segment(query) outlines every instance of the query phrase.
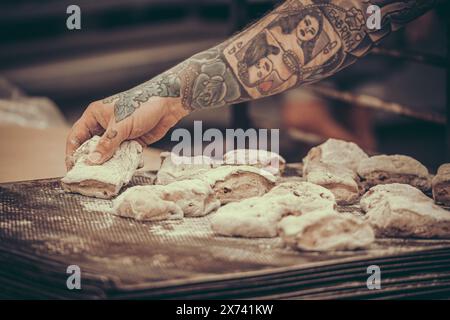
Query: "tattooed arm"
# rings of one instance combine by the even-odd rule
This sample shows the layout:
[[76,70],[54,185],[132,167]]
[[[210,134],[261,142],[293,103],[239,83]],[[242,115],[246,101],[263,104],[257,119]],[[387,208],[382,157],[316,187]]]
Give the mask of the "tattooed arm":
[[[279,7],[248,28],[222,44],[198,54],[160,75],[136,87],[103,100],[92,103],[74,126],[67,140],[67,166],[71,167],[71,155],[78,146],[94,134],[103,134],[95,152],[90,155],[90,161],[95,164],[102,163],[110,158],[122,141],[136,138],[144,144],[150,144],[158,140],[183,117],[193,110],[218,107],[280,93],[292,87],[321,80],[348,66],[369,52],[373,45],[400,27],[424,13],[434,5],[433,0],[287,0]],[[380,7],[381,27],[378,31],[369,29],[366,23],[370,16],[372,4]]]

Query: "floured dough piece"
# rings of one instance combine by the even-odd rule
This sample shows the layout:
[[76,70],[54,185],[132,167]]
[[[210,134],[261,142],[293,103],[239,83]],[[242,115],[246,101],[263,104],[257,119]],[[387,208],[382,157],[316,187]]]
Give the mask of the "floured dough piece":
[[423,238],[450,238],[450,212],[445,210],[434,204],[432,200],[426,196],[419,190],[408,185],[396,184],[381,185],[371,188],[361,200],[361,207],[366,213],[366,218],[376,232],[377,237],[393,237],[406,238],[410,237]]
[[378,156],[374,156],[361,162],[358,168],[358,173],[367,189],[375,185],[396,183],[409,184],[424,191],[428,191],[431,187],[431,182],[427,168],[418,161],[410,157],[402,155],[380,155]]
[[113,211],[115,215],[132,218],[139,221],[154,221],[180,219],[183,219],[183,211],[177,204],[171,201],[163,200],[161,196],[151,188],[155,186],[138,186],[129,189],[116,198],[113,203]]
[[373,187],[362,197],[360,201],[360,205],[361,209],[365,212],[369,211],[376,206],[381,202],[388,197],[396,196],[403,197],[408,197],[415,201],[426,201],[430,200],[425,194],[416,188],[410,185],[397,183],[392,184],[380,185]]
[[274,197],[288,195],[293,196],[298,199],[299,210],[303,213],[308,213],[318,211],[336,210],[336,203],[334,195],[330,191],[323,187],[307,182],[292,181],[294,182],[288,182],[282,183],[276,186],[263,197]]
[[355,172],[357,169],[360,162],[368,158],[367,154],[357,145],[355,143],[334,139],[329,139],[324,143],[311,149],[303,160],[304,165],[303,169],[305,174],[310,164],[321,162],[326,164],[330,164],[347,168]]
[[266,171],[250,166],[222,166],[202,172],[194,177],[208,182],[213,189],[217,198],[220,200],[221,204],[225,204],[231,202],[235,202],[244,199],[256,196],[260,196],[266,193],[275,185],[276,177]]
[[[154,185],[133,187],[127,190],[114,201],[114,206],[116,214],[120,216],[124,215],[128,217],[132,215],[136,217],[143,217],[147,220],[158,220],[179,218],[186,217],[194,217],[203,216],[215,210],[220,206],[220,202],[215,198],[214,193],[210,186],[205,182],[201,180],[184,180],[165,185]],[[155,202],[155,196],[166,202],[173,202],[177,207],[181,209],[182,215],[177,215],[180,211],[175,211],[176,215],[155,215],[155,203],[157,208],[161,207],[160,201]]]
[[342,214],[331,211],[322,211],[314,214],[295,216],[289,216],[282,219],[278,225],[280,236],[286,244],[294,248],[306,251],[317,251],[352,250],[366,248],[375,241],[374,232],[369,224],[349,214]]
[[198,179],[194,179],[179,181],[163,186],[154,186],[161,188],[162,193],[161,197],[165,200],[175,202],[182,210],[185,217],[197,217],[206,215],[220,207],[220,201],[216,198],[213,190],[206,182]]
[[277,224],[284,215],[293,214],[299,211],[296,200],[288,196],[279,196],[277,197],[255,197],[243,200],[240,202],[230,203],[220,208],[215,215],[212,216],[211,222],[211,226],[214,232],[219,235],[253,238],[268,238],[277,236]]
[[255,197],[243,200],[239,202],[227,204],[219,209],[216,214],[212,217],[211,224],[213,231],[217,234],[227,236],[236,236],[252,238],[257,237],[277,237],[277,224],[285,215],[314,214],[323,210],[328,211],[334,209],[336,205],[332,194],[327,190],[319,186],[315,186],[309,183],[302,182],[300,183],[285,183],[278,186],[268,193],[261,197]]
[[143,166],[142,147],[137,141],[127,141],[123,142],[112,158],[101,165],[90,165],[86,164],[87,158],[89,153],[94,150],[101,137],[95,136],[84,143],[78,148],[74,154],[74,166],[61,181],[63,189],[67,192],[79,193],[83,195],[109,199],[117,195],[122,187],[129,183],[133,175],[138,168]]
[[173,153],[167,152],[162,152],[160,156],[162,161],[160,169],[158,170],[155,183],[165,185],[173,182],[191,178],[199,174],[217,166],[216,162],[212,158],[205,156],[195,156],[193,157],[179,156]]
[[432,183],[433,197],[436,203],[439,203],[450,207],[450,162],[441,166],[438,170],[437,175],[433,178]]
[[305,177],[308,182],[322,186],[331,191],[335,196],[337,204],[342,205],[347,205],[354,204],[359,199],[360,193],[357,174],[353,171],[345,167],[322,163],[315,163],[309,165],[305,173]]
[[229,165],[248,165],[263,169],[269,172],[274,175],[280,175],[283,171],[286,163],[285,159],[276,153],[265,150],[251,149],[238,149],[227,152],[223,157],[224,164]]

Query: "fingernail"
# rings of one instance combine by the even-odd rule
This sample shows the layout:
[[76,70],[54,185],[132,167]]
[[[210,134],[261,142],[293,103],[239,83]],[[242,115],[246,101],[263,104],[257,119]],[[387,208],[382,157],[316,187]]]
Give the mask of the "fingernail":
[[88,159],[91,163],[99,163],[99,162],[101,158],[101,154],[98,152],[92,152],[94,153],[89,154]]

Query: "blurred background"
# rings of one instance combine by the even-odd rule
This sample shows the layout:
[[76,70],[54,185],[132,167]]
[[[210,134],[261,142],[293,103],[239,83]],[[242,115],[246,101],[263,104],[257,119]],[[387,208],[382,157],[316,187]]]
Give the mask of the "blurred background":
[[[244,0],[80,0],[75,2],[62,0],[1,0],[0,5],[0,146],[3,160],[0,171],[0,181],[24,178],[10,173],[14,171],[41,171],[39,176],[54,175],[54,171],[36,167],[36,162],[55,163],[58,175],[62,169],[64,141],[68,129],[78,118],[89,103],[127,89],[151,78],[195,53],[219,43],[243,27],[270,11],[282,1]],[[332,78],[311,88],[294,89],[284,94],[243,105],[193,113],[177,126],[192,129],[194,120],[204,120],[203,128],[280,128],[282,155],[292,162],[301,160],[310,147],[332,137],[355,141],[370,153],[406,154],[415,157],[433,170],[444,161],[449,148],[446,142],[448,132],[444,123],[446,115],[446,75],[448,38],[448,4],[444,1],[433,11],[386,39],[379,50]],[[398,103],[413,110],[412,117],[401,116],[367,107],[361,99],[366,94],[385,101]],[[67,30],[66,25],[66,7],[76,3],[81,9],[81,30]],[[169,149],[173,145],[169,135],[151,147]],[[25,157],[31,161],[17,170],[20,159]],[[407,53],[408,59],[399,58],[397,50]],[[417,119],[421,115],[432,118],[431,122]],[[335,96],[350,91],[352,96]],[[416,51],[425,54],[425,62],[423,56],[415,56]],[[49,157],[36,160],[37,155]]]

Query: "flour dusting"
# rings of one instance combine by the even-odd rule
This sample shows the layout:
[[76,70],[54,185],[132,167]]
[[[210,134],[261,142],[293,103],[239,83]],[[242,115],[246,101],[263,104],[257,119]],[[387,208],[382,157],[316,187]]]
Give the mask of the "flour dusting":
[[91,199],[87,201],[81,201],[81,206],[82,204],[83,209],[89,212],[101,212],[108,213],[112,214],[112,201],[101,201],[103,200],[94,201]]

